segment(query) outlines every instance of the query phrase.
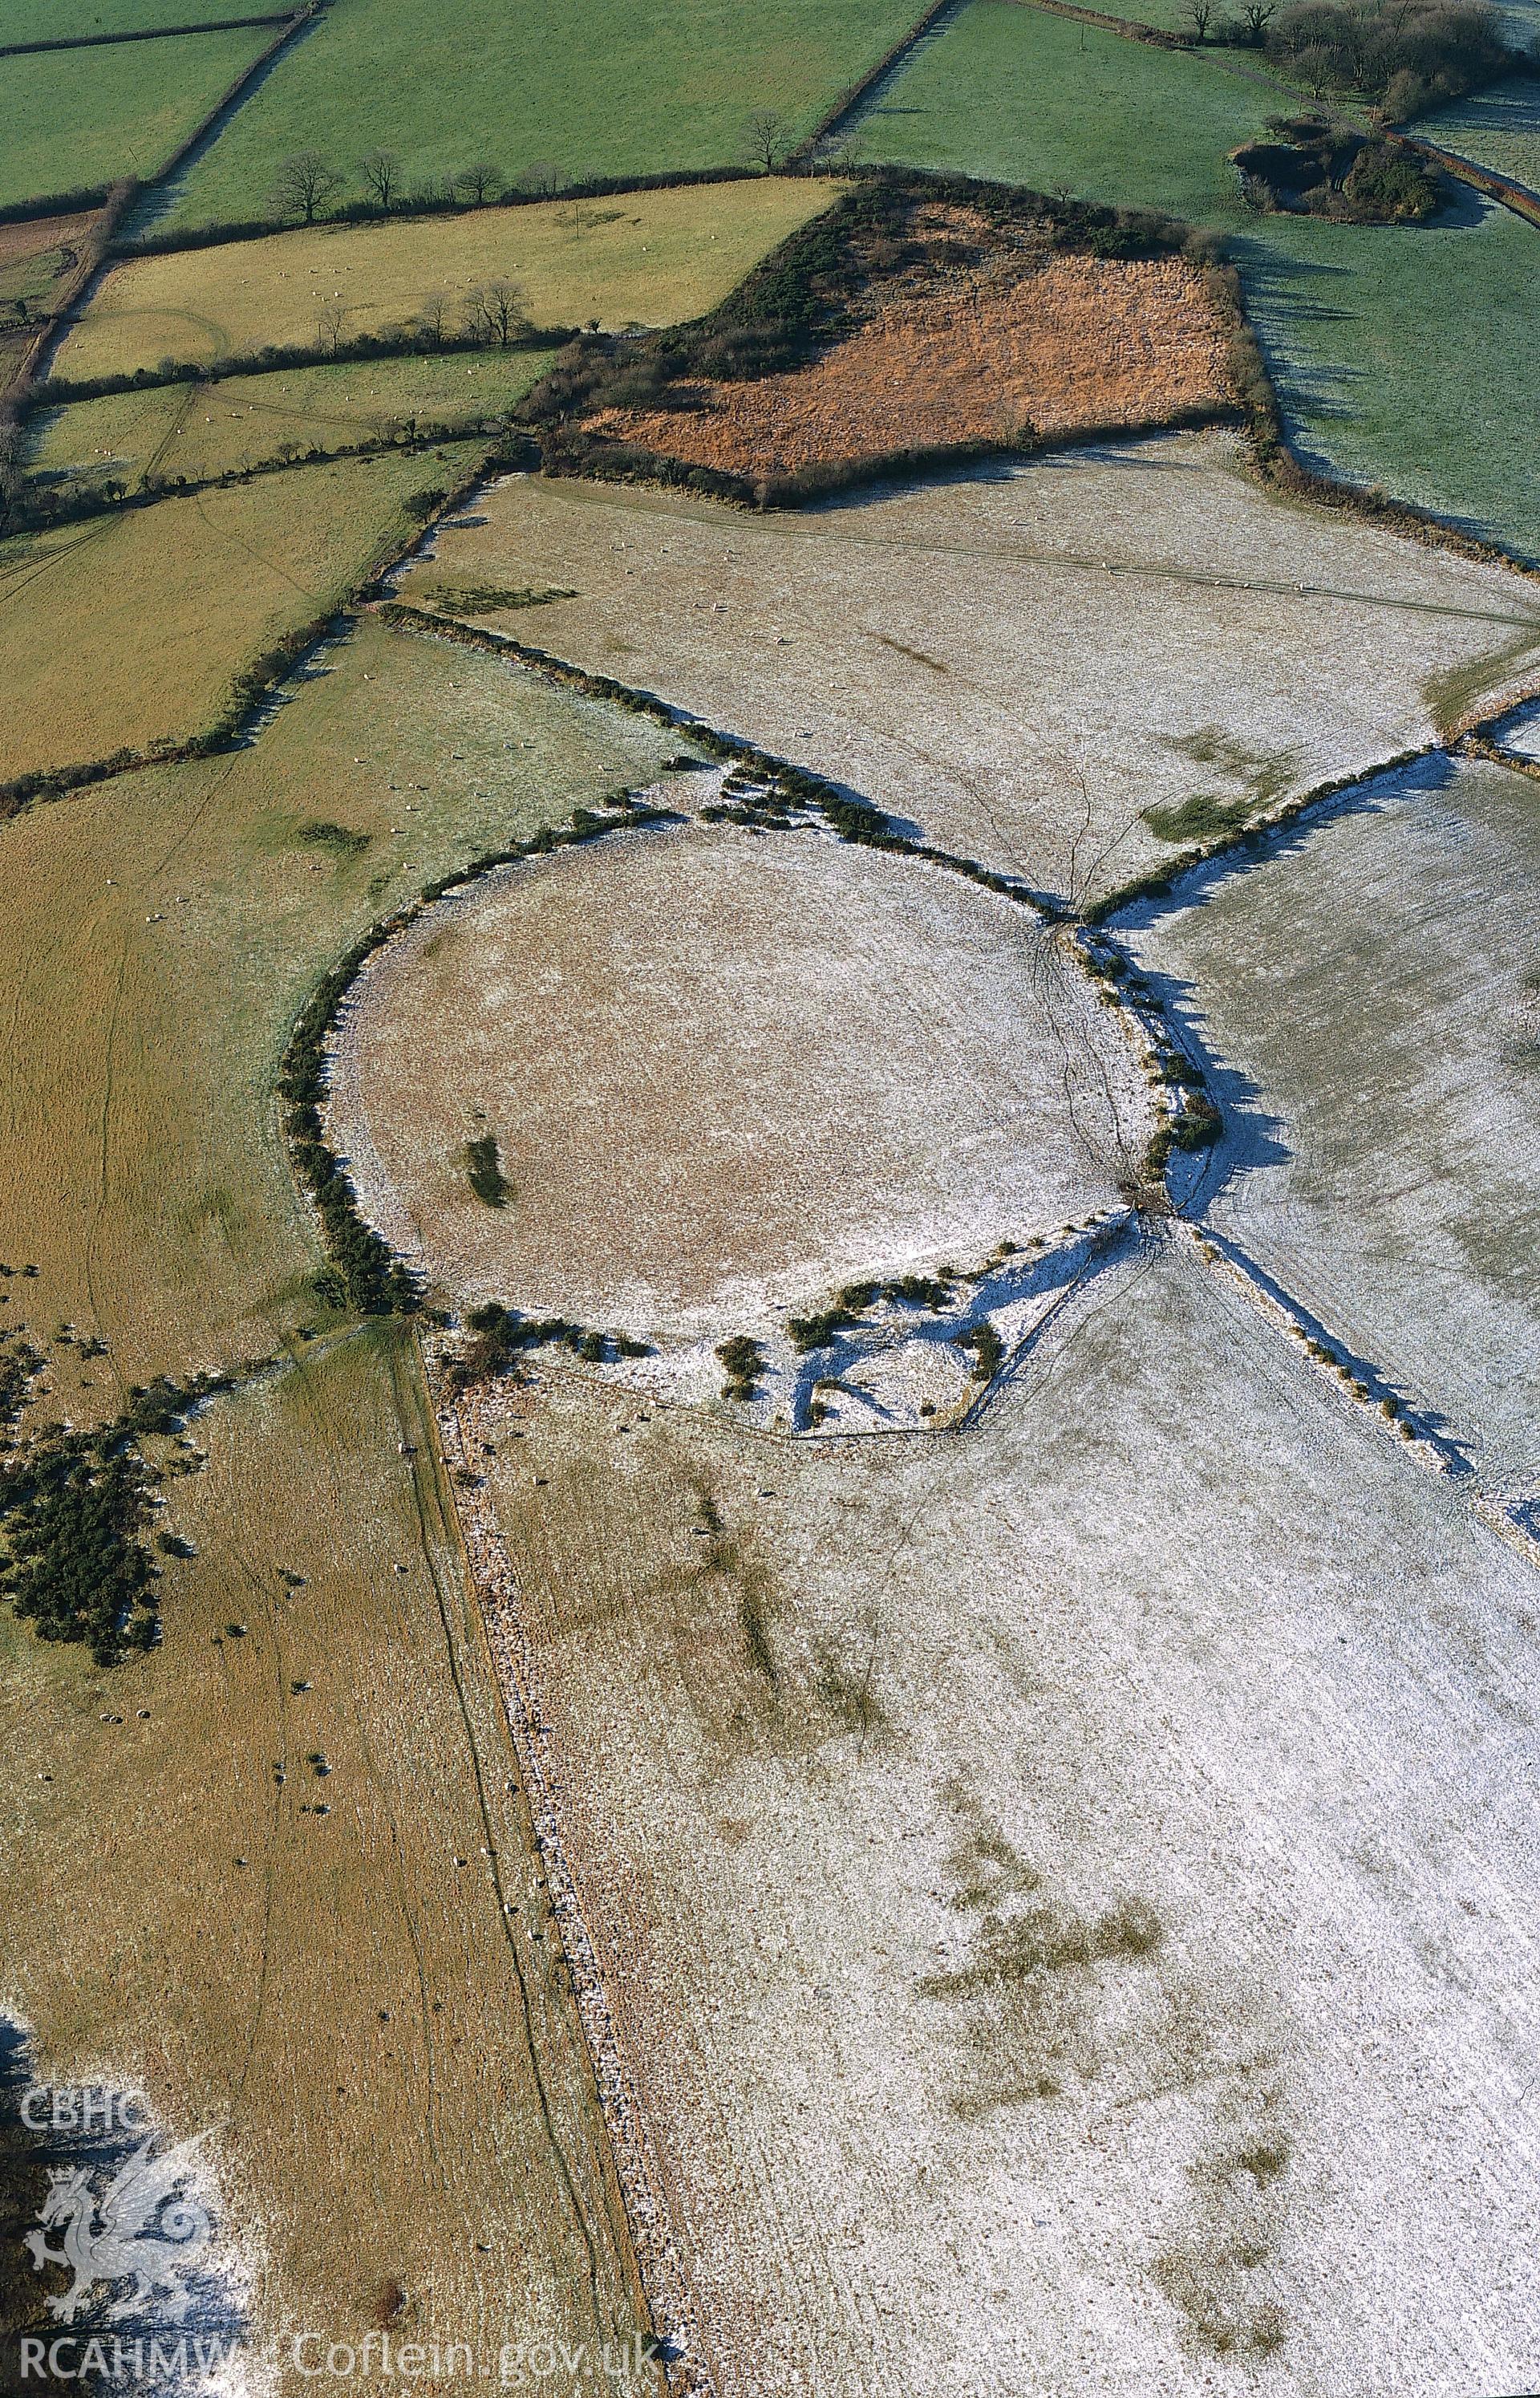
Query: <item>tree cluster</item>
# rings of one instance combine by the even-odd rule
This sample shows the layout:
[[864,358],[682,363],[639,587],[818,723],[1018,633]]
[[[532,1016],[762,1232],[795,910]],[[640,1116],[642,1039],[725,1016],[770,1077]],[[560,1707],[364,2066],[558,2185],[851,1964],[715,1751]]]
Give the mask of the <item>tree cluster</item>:
[[1499,13],[1484,0],[1394,0],[1394,5],[1376,5],[1376,0],[1292,0],[1266,26],[1266,49],[1280,70],[1319,95],[1334,88],[1354,92],[1377,104],[1389,121],[1399,121],[1491,83],[1528,63],[1506,40]]
[[526,1353],[546,1346],[563,1346],[584,1363],[600,1364],[649,1354],[648,1344],[623,1333],[597,1331],[563,1317],[531,1317],[494,1300],[474,1308],[465,1319],[470,1336],[450,1366],[447,1378],[452,1391],[464,1392],[513,1368]]
[[[385,215],[399,211],[492,205],[512,195],[550,196],[562,188],[559,171],[551,162],[537,162],[517,178],[510,178],[494,163],[481,158],[449,174],[408,189],[398,153],[381,146],[356,161],[355,195],[359,192],[368,212]],[[348,175],[321,151],[308,147],[289,155],[279,166],[267,197],[273,213],[309,224],[325,216],[350,187]]]
[[[1259,210],[1304,213],[1353,222],[1424,222],[1437,213],[1442,199],[1437,177],[1409,145],[1385,133],[1368,136],[1317,116],[1269,119],[1275,141],[1247,145],[1232,154],[1247,203]],[[1180,833],[1210,829],[1182,824]]]

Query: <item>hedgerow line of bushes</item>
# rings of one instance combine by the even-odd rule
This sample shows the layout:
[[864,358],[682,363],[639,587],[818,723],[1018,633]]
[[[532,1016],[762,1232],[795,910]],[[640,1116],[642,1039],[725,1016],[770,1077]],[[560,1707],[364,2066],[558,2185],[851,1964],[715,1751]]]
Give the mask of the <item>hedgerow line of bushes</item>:
[[762,801],[744,794],[738,806],[702,811],[707,817],[761,824],[765,829],[790,829],[797,810],[815,815],[844,842],[916,858],[957,875],[1054,922],[1065,914],[1058,901],[1024,882],[901,833],[884,812],[812,773],[738,735],[726,734],[653,694],[593,672],[512,636],[464,624],[455,618],[395,600],[382,602],[376,612],[382,621],[397,627],[514,660],[558,686],[635,713],[687,737],[695,747],[743,771],[766,790]]
[[110,254],[114,261],[224,246],[293,230],[303,221],[315,227],[407,222],[486,209],[536,206],[556,199],[576,203],[637,193],[689,188],[757,179],[757,170],[747,166],[682,168],[649,176],[597,177],[537,183],[498,181],[481,196],[469,195],[449,182],[429,190],[420,189],[384,205],[368,198],[352,198],[334,209],[318,208],[307,222],[292,212],[148,230],[115,241]]
[[432,337],[419,329],[401,329],[331,342],[267,344],[205,361],[168,361],[159,366],[90,376],[56,375],[28,392],[20,412],[27,414],[105,397],[182,384],[216,384],[232,377],[428,356],[462,356],[495,348],[511,352],[546,348],[578,338],[578,328],[529,326],[505,342],[492,342],[468,332]]
[[121,749],[101,758],[29,773],[0,784],[0,822],[32,804],[57,799],[122,774],[189,761],[223,751],[241,740],[250,722],[309,650],[332,636],[350,612],[379,590],[382,579],[422,540],[421,524],[436,513],[451,510],[484,478],[485,454],[448,487],[430,487],[416,494],[408,511],[417,521],[412,532],[372,565],[328,613],[277,637],[263,653],[232,678],[225,705],[207,727],[181,740],[168,739],[141,749]]
[[865,101],[944,16],[958,6],[958,0],[930,0],[922,14],[867,71],[844,89],[808,136],[786,155],[784,165],[790,168],[815,161]]
[[1162,866],[1134,877],[1099,896],[1080,909],[1079,920],[1088,926],[1098,927],[1132,904],[1172,897],[1178,881],[1197,869],[1237,852],[1260,854],[1274,835],[1336,796],[1379,775],[1399,771],[1440,751],[1445,746],[1436,738],[1375,762],[1372,766],[1325,779],[1290,802],[1208,842],[1187,846]]
[[1482,0],[1411,0],[1390,12],[1368,0],[1296,0],[1280,7],[1278,0],[1245,0],[1238,15],[1221,14],[1213,0],[1186,0],[1185,25],[1172,30],[1060,0],[1036,0],[1050,12],[1095,26],[1123,38],[1171,50],[1238,48],[1260,51],[1286,80],[1309,88],[1318,99],[1333,88],[1368,102],[1386,121],[1399,121],[1526,68],[1528,55],[1505,40],[1498,13]]
[[402,429],[324,447],[316,445],[284,455],[225,467],[201,478],[178,474],[149,475],[132,489],[113,478],[95,484],[52,486],[25,483],[15,499],[7,500],[5,478],[0,475],[0,536],[87,521],[215,490],[233,488],[315,465],[399,454],[413,455],[438,451],[445,442],[475,438],[486,420],[475,418],[461,424],[438,422],[416,430]]
[[294,13],[291,9],[144,28],[136,28],[109,33],[76,34],[0,45],[0,59],[47,52],[123,45],[201,34],[220,33],[272,25],[288,25]]
[[[649,822],[666,820],[671,812],[638,803],[628,795],[615,795],[610,815],[578,806],[563,827],[546,828],[506,849],[487,853],[431,882],[408,903],[371,925],[316,986],[292,1030],[280,1064],[277,1087],[282,1108],[282,1128],[296,1176],[315,1207],[331,1266],[316,1284],[320,1298],[365,1315],[420,1313],[423,1303],[422,1285],[361,1215],[351,1178],[326,1138],[321,1111],[329,1087],[326,1048],[348,995],[369,959],[451,891],[472,883],[490,871]],[[584,1328],[564,1327],[541,1337],[564,1339],[569,1328],[583,1337]]]
[[[139,1443],[147,1435],[180,1432],[191,1408],[213,1392],[232,1387],[231,1377],[207,1373],[181,1383],[166,1377],[130,1391],[127,1405],[105,1425],[82,1430],[56,1421],[25,1435],[17,1429],[43,1369],[43,1359],[24,1340],[12,1338],[0,1358],[0,1594],[43,1640],[87,1644],[95,1664],[105,1668],[154,1647],[160,1634],[155,1566],[143,1538],[163,1473],[144,1457]],[[169,1535],[159,1543],[172,1553],[183,1553]]]

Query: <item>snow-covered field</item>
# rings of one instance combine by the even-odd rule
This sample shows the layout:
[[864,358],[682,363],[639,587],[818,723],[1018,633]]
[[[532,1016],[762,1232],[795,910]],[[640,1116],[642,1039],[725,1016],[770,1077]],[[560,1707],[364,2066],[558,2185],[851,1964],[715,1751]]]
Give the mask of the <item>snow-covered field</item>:
[[1378,1367],[1452,1436],[1492,1488],[1540,1493],[1540,798],[1531,778],[1485,763],[1438,759],[1350,796],[1255,861],[1218,867],[1182,884],[1171,909],[1141,910],[1130,945],[1223,1071],[1214,1078],[1229,1135],[1204,1170],[1208,1214],[1356,1355]]
[[489,1400],[481,1418],[563,1830],[721,2398],[922,2398],[1266,2391],[1328,2398],[1527,2390],[1540,2374],[1540,2186],[1532,2093],[1540,2017],[1533,1714],[1538,1618],[1533,1572],[1323,1381],[1182,1243],[1128,1253],[1089,1286],[1007,1394],[966,1437],[815,1445],[772,1441],[643,1406],[567,1373]]
[[[789,1309],[817,1304],[856,1276],[977,1268],[1008,1240],[1022,1248],[1118,1204],[1120,1185],[1134,1178],[1155,1118],[1127,1035],[1038,914],[943,869],[804,830],[754,837],[733,827],[695,822],[629,831],[514,867],[448,896],[374,958],[360,978],[340,1040],[331,1122],[368,1216],[457,1302],[489,1298],[671,1341],[773,1332]],[[473,1195],[466,1144],[492,1138],[509,1195],[497,1206]]]
[[588,668],[646,689],[839,781],[923,827],[927,838],[1065,894],[1117,884],[1172,855],[1140,814],[1205,797],[1263,808],[1331,776],[1358,772],[1433,739],[1437,725],[1533,687],[1540,675],[1540,592],[1519,576],[1268,496],[1241,474],[1231,437],[1194,434],[979,469],[909,490],[869,491],[801,512],[760,516],[653,490],[516,476],[487,493],[471,526],[440,532],[431,559],[401,586],[557,587],[577,597],[484,620]]

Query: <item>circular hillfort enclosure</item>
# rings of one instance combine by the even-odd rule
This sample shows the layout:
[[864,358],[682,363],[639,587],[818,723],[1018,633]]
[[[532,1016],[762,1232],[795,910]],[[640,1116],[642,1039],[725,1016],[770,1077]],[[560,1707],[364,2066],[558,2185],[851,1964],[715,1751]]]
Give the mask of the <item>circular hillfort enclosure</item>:
[[762,836],[691,822],[635,829],[500,869],[435,903],[373,957],[360,976],[334,1045],[330,1125],[369,1220],[454,1304],[490,1299],[671,1343],[758,1327],[857,1277],[974,1264],[1006,1240],[1024,1243],[1115,1204],[1152,1126],[1148,1097],[1125,1039],[1084,977],[1030,911],[944,869],[805,830]]

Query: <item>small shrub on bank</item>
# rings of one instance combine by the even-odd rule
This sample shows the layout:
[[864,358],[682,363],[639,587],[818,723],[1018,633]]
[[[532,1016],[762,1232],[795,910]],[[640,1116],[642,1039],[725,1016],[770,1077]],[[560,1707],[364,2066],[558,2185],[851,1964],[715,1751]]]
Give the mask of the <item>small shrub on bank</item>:
[[498,1141],[490,1134],[469,1139],[466,1144],[467,1175],[472,1193],[488,1207],[502,1208],[512,1194],[512,1189],[502,1172]]

